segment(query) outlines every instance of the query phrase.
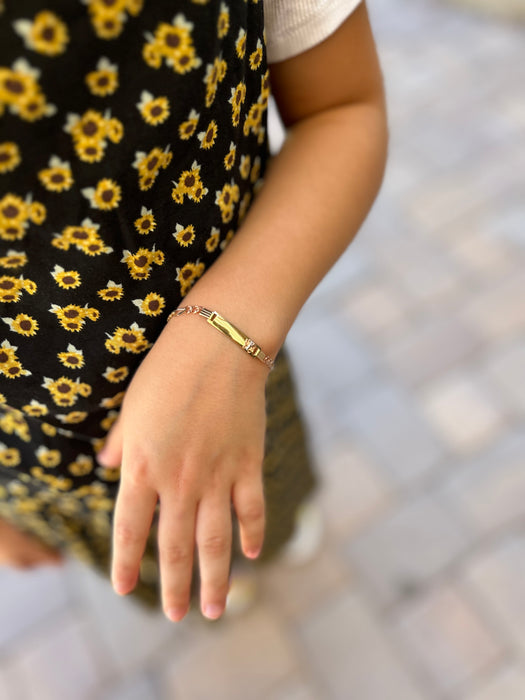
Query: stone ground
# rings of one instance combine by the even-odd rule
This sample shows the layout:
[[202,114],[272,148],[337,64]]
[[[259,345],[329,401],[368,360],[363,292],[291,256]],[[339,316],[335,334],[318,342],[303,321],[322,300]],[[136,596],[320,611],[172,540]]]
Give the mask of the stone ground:
[[323,487],[318,497],[327,522],[322,550],[312,563],[296,570],[273,564],[262,573],[260,602],[243,617],[209,624],[197,615],[178,625],[134,607],[78,562],[28,573],[0,570],[0,698],[7,700],[225,700],[522,700],[525,696],[525,160],[525,27],[502,24],[425,0],[368,0],[383,64],[390,107],[390,159],[383,189],[360,234],[304,307],[289,337],[306,418],[310,426]]

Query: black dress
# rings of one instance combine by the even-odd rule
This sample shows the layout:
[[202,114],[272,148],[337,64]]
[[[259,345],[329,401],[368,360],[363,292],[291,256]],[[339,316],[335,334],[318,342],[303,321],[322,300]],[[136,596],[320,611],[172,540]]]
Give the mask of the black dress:
[[[268,156],[266,113],[270,87],[266,59],[262,0],[49,0],[42,9],[40,0],[6,0],[0,20],[0,517],[109,575],[112,517],[120,473],[100,467],[94,459],[115,419],[131,377],[166,323],[168,312],[180,305],[189,289],[229,244],[261,185]],[[281,350],[267,383],[268,419],[264,468],[268,526],[261,562],[275,554],[292,532],[294,510],[315,484],[285,348]],[[156,539],[157,509],[134,597],[155,606],[160,605]],[[241,556],[237,540],[233,556]]]

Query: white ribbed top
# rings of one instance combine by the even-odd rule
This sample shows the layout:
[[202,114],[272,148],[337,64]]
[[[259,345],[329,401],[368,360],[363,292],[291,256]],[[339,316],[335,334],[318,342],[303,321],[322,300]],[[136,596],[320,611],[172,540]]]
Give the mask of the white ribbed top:
[[338,28],[357,6],[361,0],[264,0],[264,6],[267,52],[268,62],[277,62],[291,57],[308,49],[324,40]]

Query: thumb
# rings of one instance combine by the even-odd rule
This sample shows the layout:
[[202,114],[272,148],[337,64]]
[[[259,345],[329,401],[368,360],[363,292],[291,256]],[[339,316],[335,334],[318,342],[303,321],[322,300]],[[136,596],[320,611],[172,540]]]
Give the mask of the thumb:
[[123,448],[122,447],[123,442],[122,429],[122,423],[120,415],[113,425],[108,434],[103,448],[97,454],[97,460],[103,467],[110,468],[115,468],[121,465]]

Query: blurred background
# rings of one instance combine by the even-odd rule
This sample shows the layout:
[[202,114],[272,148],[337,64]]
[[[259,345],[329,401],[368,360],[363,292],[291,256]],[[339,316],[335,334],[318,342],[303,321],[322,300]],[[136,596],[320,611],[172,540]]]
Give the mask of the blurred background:
[[136,606],[79,563],[69,561],[64,568],[19,572],[0,568],[0,699],[5,700],[211,700],[523,700],[525,696],[525,19],[525,0],[367,0],[384,71],[390,116],[390,157],[382,190],[361,232],[304,307],[288,339],[304,413],[323,484],[318,496],[325,523],[322,547],[312,563],[295,568],[274,563],[261,572],[258,603],[242,616],[209,623],[197,614],[175,625]]

